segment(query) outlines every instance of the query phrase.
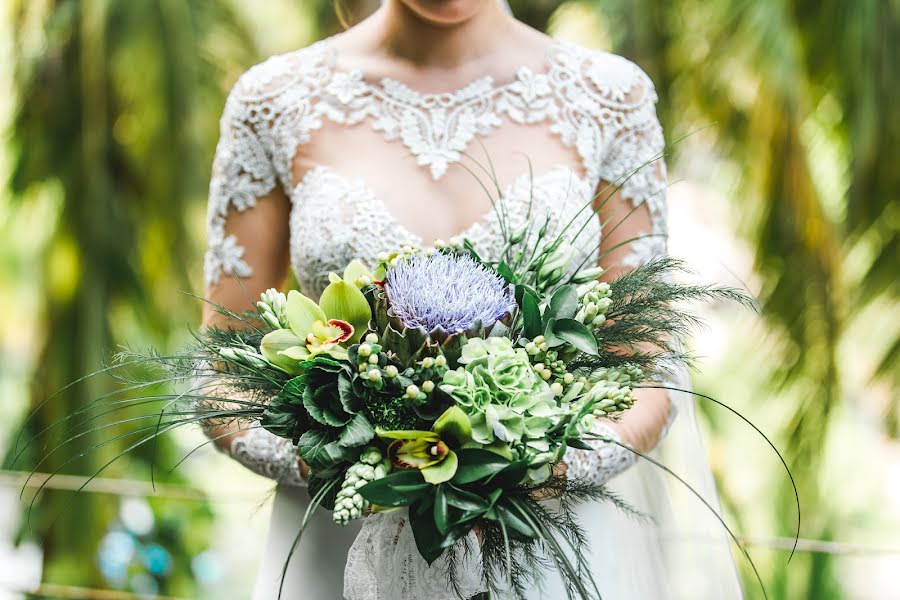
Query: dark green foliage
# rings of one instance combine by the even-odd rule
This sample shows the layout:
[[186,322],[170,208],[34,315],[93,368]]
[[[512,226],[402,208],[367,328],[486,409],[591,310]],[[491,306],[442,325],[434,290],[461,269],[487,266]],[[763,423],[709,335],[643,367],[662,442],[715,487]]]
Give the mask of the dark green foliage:
[[302,375],[288,381],[279,393],[266,408],[260,420],[260,425],[275,435],[292,440],[295,445],[302,434],[309,428],[310,422],[309,414],[303,404],[303,399],[306,386],[306,377]]
[[691,358],[682,351],[682,343],[692,331],[701,325],[701,321],[686,307],[685,303],[728,301],[755,308],[753,299],[743,292],[732,288],[708,285],[693,285],[676,283],[675,276],[688,272],[683,263],[670,257],[661,257],[623,274],[611,283],[612,303],[606,314],[608,319],[594,332],[600,343],[597,355],[583,354],[573,361],[572,368],[581,369],[587,372],[595,368],[612,367],[634,364],[648,373],[660,373],[676,363]]
[[407,430],[419,428],[421,421],[414,409],[410,407],[407,400],[403,397],[371,394],[367,394],[364,398],[365,404],[365,412],[374,426],[386,430]]

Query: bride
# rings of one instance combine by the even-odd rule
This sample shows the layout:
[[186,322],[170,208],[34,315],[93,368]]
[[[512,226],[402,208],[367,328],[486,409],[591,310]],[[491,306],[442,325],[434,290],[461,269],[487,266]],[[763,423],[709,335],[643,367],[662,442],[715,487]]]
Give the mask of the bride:
[[[485,259],[497,258],[500,235],[497,217],[482,182],[496,180],[502,208],[513,223],[549,217],[550,227],[580,219],[577,261],[603,258],[604,280],[665,252],[666,218],[663,137],[655,112],[656,95],[647,74],[625,58],[552,39],[517,21],[498,0],[385,0],[379,10],[355,27],[299,50],[271,58],[247,71],[230,92],[224,111],[210,188],[205,276],[208,299],[236,311],[249,310],[248,299],[271,287],[282,287],[291,267],[304,294],[318,297],[329,275],[354,258],[369,260],[408,241],[425,246],[454,237],[468,237]],[[579,516],[589,535],[591,567],[604,598],[616,600],[678,598],[726,600],[742,596],[729,548],[716,521],[697,500],[644,461],[614,445],[598,443],[596,452],[568,451],[565,474],[605,483],[654,520],[646,523],[628,518],[607,505],[583,504]],[[283,598],[360,600],[451,599],[439,561],[429,569],[418,555],[401,514],[380,515],[340,529],[324,511],[313,520],[287,569]],[[276,599],[281,572],[309,498],[303,487],[306,468],[289,442],[260,429],[242,430],[236,425],[206,432],[234,459],[279,483],[254,599]],[[642,389],[639,402],[619,420],[601,424],[602,432],[644,452],[655,452],[717,506],[688,394]],[[531,597],[554,599],[566,596],[558,577],[550,573]],[[613,182],[619,189],[593,213],[578,210]],[[475,564],[465,583],[470,597],[483,591]],[[231,326],[222,315],[207,310],[203,325]],[[666,383],[686,387],[680,376]]]

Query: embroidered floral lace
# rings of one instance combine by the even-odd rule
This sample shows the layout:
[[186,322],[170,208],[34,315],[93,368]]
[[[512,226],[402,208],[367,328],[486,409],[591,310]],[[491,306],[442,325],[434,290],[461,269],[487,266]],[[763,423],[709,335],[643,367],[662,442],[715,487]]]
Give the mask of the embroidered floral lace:
[[[604,180],[621,186],[621,196],[636,206],[647,204],[652,230],[632,244],[624,265],[635,266],[665,252],[666,218],[663,135],[655,113],[656,96],[651,81],[639,67],[619,56],[557,41],[548,49],[544,72],[521,67],[512,81],[499,86],[486,76],[451,94],[423,94],[389,78],[377,85],[367,82],[360,71],[337,69],[330,38],[306,48],[272,58],[246,72],[231,91],[224,110],[210,187],[207,224],[208,242],[204,273],[207,284],[216,284],[222,276],[250,277],[254,269],[245,259],[242,241],[225,232],[229,212],[251,210],[260,198],[280,186],[292,203],[290,252],[292,265],[303,293],[316,297],[326,285],[329,271],[340,271],[352,258],[371,259],[408,241],[423,242],[398,222],[367,182],[347,177],[329,166],[315,166],[294,182],[293,161],[298,149],[328,123],[349,127],[369,127],[388,144],[402,144],[437,183],[476,139],[486,138],[507,123],[548,128],[564,146],[575,150],[581,162],[581,173],[564,163],[533,177],[526,173],[506,186],[497,202],[514,229],[530,220],[548,217],[552,227],[574,220],[579,236],[571,241],[580,250],[578,260],[596,262],[600,223],[591,210],[582,210]],[[348,600],[448,598],[441,565],[428,568],[418,555],[403,516],[395,512],[366,522],[350,553],[345,583]],[[302,483],[291,443],[258,429],[233,442],[232,455],[256,472],[288,484]],[[631,465],[634,456],[618,446],[597,442],[597,452],[568,451],[569,474],[602,482]],[[503,247],[496,210],[460,234],[472,240],[483,257],[496,260]],[[401,574],[388,582],[374,575],[383,571]],[[601,423],[597,432],[615,438],[615,432]],[[479,591],[476,585],[464,592],[470,596]]]

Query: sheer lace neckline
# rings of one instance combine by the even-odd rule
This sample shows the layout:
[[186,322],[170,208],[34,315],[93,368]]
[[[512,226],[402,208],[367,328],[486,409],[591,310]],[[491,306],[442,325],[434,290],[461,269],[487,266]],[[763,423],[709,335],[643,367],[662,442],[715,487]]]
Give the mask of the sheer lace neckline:
[[382,132],[387,141],[400,140],[415,157],[419,165],[428,168],[434,181],[441,180],[450,165],[459,161],[474,139],[486,136],[504,124],[504,116],[520,124],[540,123],[556,117],[560,109],[554,98],[554,83],[563,67],[559,62],[559,55],[564,54],[564,44],[556,39],[544,49],[544,58],[538,71],[529,66],[518,66],[511,80],[498,85],[490,74],[479,77],[457,89],[438,93],[421,92],[394,78],[382,77],[378,83],[368,80],[363,68],[339,66],[338,51],[333,42],[335,35],[315,43],[311,48],[327,76],[324,92],[316,110],[336,122],[353,125],[370,118],[374,129]]
[[400,101],[407,102],[414,99],[425,108],[449,108],[485,94],[495,94],[519,84],[523,70],[534,76],[549,76],[552,65],[552,54],[566,43],[552,36],[543,51],[541,62],[532,66],[518,65],[501,81],[497,83],[494,75],[486,74],[474,77],[464,84],[456,87],[438,92],[427,92],[417,89],[412,85],[393,77],[386,76],[376,77],[360,67],[348,67],[340,65],[341,53],[334,42],[346,33],[341,32],[315,42],[312,46],[320,46],[323,52],[324,62],[332,72],[359,82],[380,95]]
[[[467,226],[451,236],[457,238],[469,238],[498,225],[502,214],[510,209],[506,204],[517,189],[529,188],[536,183],[547,180],[568,181],[563,191],[569,188],[579,188],[589,185],[588,180],[580,175],[568,165],[560,163],[540,174],[522,173],[503,187],[499,197],[493,201],[494,205],[476,218]],[[296,201],[315,180],[325,178],[335,180],[341,185],[349,189],[355,189],[357,198],[365,198],[368,210],[377,212],[385,220],[391,222],[403,240],[415,245],[433,245],[434,240],[427,240],[422,236],[414,232],[397,217],[385,202],[363,178],[346,176],[336,169],[327,165],[317,165],[306,172],[299,183],[293,189],[292,198]]]

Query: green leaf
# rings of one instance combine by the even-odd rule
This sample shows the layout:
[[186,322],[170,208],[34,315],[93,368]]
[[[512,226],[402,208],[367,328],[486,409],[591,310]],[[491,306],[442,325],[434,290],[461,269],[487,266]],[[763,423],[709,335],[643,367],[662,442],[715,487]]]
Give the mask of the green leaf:
[[332,433],[321,430],[309,430],[298,439],[298,449],[303,459],[311,468],[325,470],[333,467],[346,459],[345,451],[337,444]]
[[299,437],[309,426],[310,420],[307,412],[302,402],[302,398],[305,388],[305,377],[301,375],[293,378],[285,383],[278,395],[267,405],[260,419],[260,425],[268,431],[283,438],[290,439],[296,444]]
[[320,393],[328,394],[327,390],[319,390],[319,394],[308,389],[304,396],[304,405],[310,417],[322,425],[333,427],[343,427],[349,419],[349,415],[338,415],[324,407],[319,406],[316,402]]
[[357,447],[367,443],[374,437],[374,429],[366,417],[362,414],[356,414],[344,428],[341,432],[337,443],[343,447]]
[[542,323],[539,305],[537,298],[529,291],[523,290],[521,302],[521,306],[524,330],[523,331],[524,336],[531,339],[541,334],[541,327]]
[[528,539],[537,539],[538,535],[527,523],[506,507],[502,505],[496,505],[495,510],[500,521],[510,530]]
[[469,514],[464,518],[469,519],[481,514],[491,507],[484,498],[451,484],[445,491],[446,500],[450,506],[457,508]]
[[334,510],[334,506],[337,494],[340,489],[343,478],[343,474],[336,477],[320,477],[311,473],[308,482],[308,491],[310,498],[315,497],[320,490],[336,480],[336,482],[322,500],[321,505],[328,510]]
[[578,305],[578,295],[576,287],[572,285],[564,285],[557,289],[552,296],[548,306],[544,314],[544,320],[545,324],[549,319],[558,319],[571,318],[575,316]]
[[433,514],[436,527],[441,534],[446,535],[449,525],[448,505],[445,493],[445,487],[439,484],[436,489]]
[[553,335],[586,354],[597,355],[598,351],[598,344],[596,338],[589,328],[575,319],[565,318],[557,319],[553,324],[552,329]]
[[484,479],[501,471],[510,464],[509,460],[494,452],[478,448],[464,448],[457,451],[457,455],[459,463],[456,473],[452,479],[453,483],[461,485]]
[[515,461],[489,479],[485,484],[489,487],[493,487],[497,489],[511,489],[519,485],[526,477],[528,466],[525,461]]
[[555,324],[555,319],[551,318],[546,323],[543,334],[548,347],[553,348],[564,344],[565,341],[555,336],[553,332],[553,328]]
[[371,482],[358,489],[359,493],[372,504],[387,507],[397,507],[408,506],[420,499],[427,496],[435,487],[424,481],[420,472],[416,469],[409,469],[390,474],[383,478]]
[[338,376],[337,385],[339,399],[345,411],[350,414],[354,414],[360,411],[363,406],[363,400],[361,396],[354,391],[352,379],[348,373],[344,372]]
[[430,502],[422,503],[414,509],[410,509],[410,524],[418,550],[423,559],[430,565],[444,553],[443,542],[447,539],[438,529],[434,520],[433,511]]
[[566,440],[567,446],[577,449],[589,451],[595,451],[594,448],[584,441],[578,438],[571,437]]
[[499,275],[507,282],[512,284],[516,284],[516,277],[514,273],[510,267],[506,262],[501,261],[498,265],[496,270]]

